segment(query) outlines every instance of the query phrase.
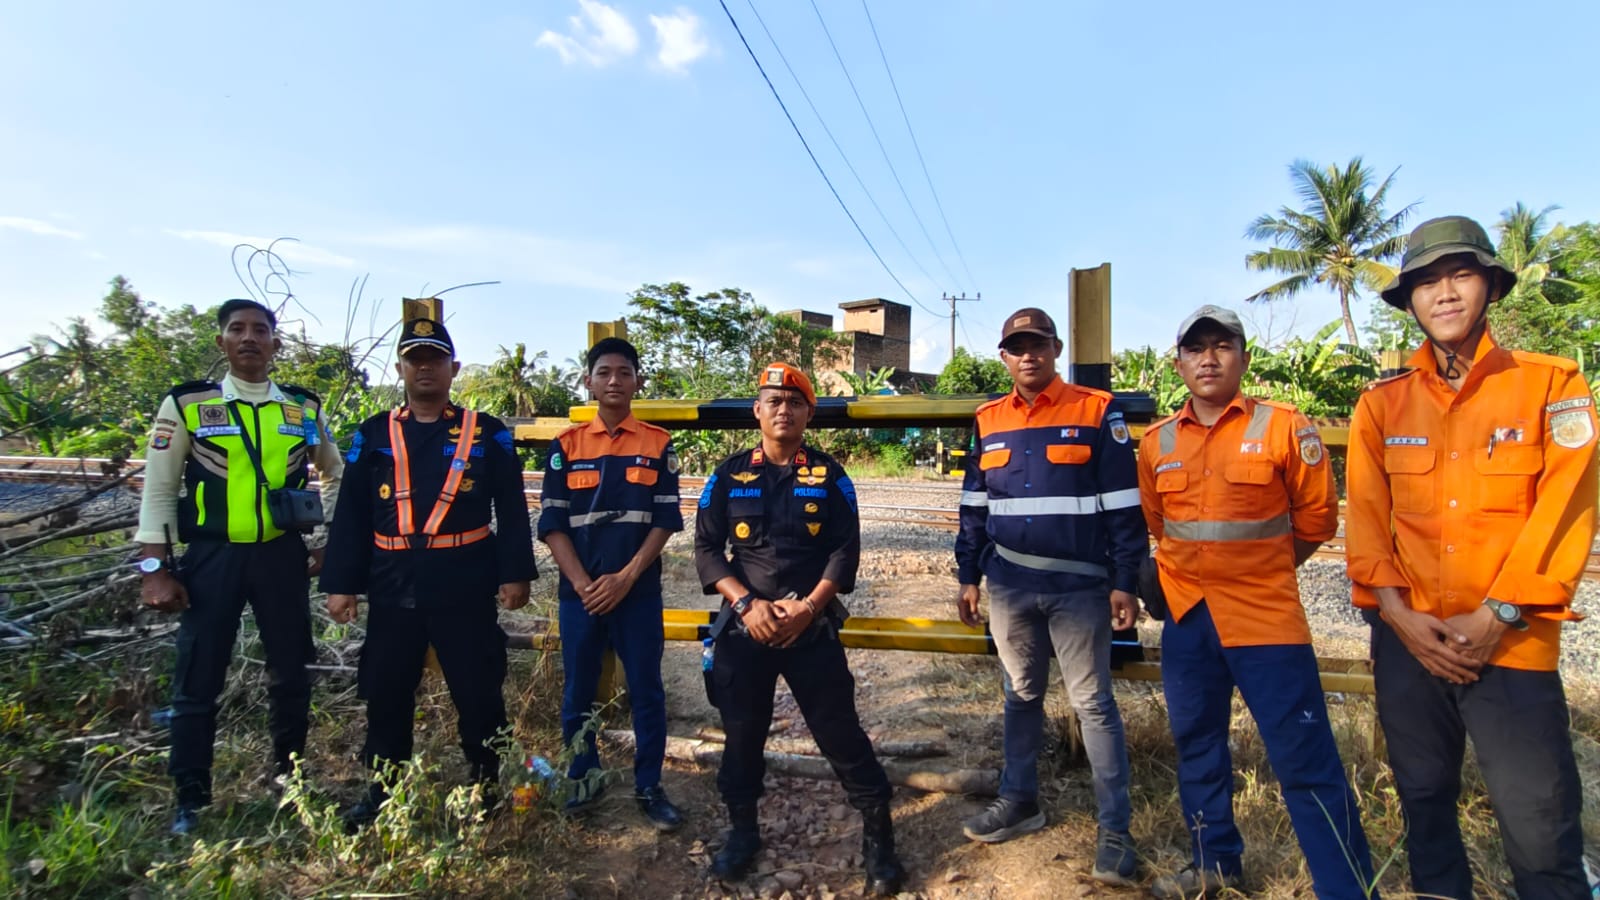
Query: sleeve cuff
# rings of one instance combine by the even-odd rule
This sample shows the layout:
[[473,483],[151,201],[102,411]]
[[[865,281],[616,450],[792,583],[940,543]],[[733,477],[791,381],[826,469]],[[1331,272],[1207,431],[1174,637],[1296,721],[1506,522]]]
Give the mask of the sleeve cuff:
[[853,592],[855,578],[853,567],[846,561],[835,558],[830,560],[822,575],[822,579],[832,582],[839,594],[848,594]]
[[[1565,619],[1572,615],[1569,608],[1572,595],[1565,584],[1547,576],[1525,573],[1503,573],[1492,584],[1488,596],[1520,606],[1547,607],[1545,618]],[[1567,617],[1557,613],[1556,609],[1567,610]]]
[[703,592],[708,595],[717,594],[716,583],[727,577],[736,577],[736,574],[726,560],[718,555],[701,557],[697,562],[697,570],[702,583]]
[[1386,559],[1377,560],[1350,560],[1347,566],[1347,573],[1353,584],[1367,588],[1391,587],[1403,589],[1410,589],[1410,583],[1393,563]]

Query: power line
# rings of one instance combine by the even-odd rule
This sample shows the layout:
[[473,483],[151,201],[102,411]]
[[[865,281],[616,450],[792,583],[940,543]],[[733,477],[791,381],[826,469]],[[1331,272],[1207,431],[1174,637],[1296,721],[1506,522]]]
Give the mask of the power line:
[[898,174],[853,80],[838,48],[815,1],[811,0],[811,5],[817,16],[826,37],[854,95],[895,182],[907,204],[913,216],[939,263],[953,282],[960,283],[958,279],[947,265],[910,198]]
[[719,4],[729,19],[747,52],[763,78],[817,170],[847,217],[869,249],[887,274],[914,303],[930,314],[938,315],[914,295],[892,271],[849,209],[827,175],[783,101],[775,86],[749,44],[725,0],[719,0]]
[[880,40],[866,0],[862,0],[863,9],[875,40],[889,80],[904,120],[920,165],[948,236],[970,282],[976,285],[976,280],[972,274],[956,239],[933,183],[899,92],[883,47]]
[[833,134],[787,59],[755,5],[754,0],[746,0],[777,54],[835,149],[888,230],[911,261],[931,283],[937,281],[910,250],[879,205]]

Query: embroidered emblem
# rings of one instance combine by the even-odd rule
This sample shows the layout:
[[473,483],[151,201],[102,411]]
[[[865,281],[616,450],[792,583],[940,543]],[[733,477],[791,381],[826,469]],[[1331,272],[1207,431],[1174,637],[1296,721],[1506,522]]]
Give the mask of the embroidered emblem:
[[465,477],[461,479],[459,487],[459,492],[463,493],[471,491],[473,488],[475,483],[473,479]]
[[226,425],[229,419],[226,407],[219,405],[204,405],[199,408],[199,421],[202,426]]
[[151,449],[159,451],[168,449],[170,447],[171,437],[170,433],[159,432],[152,436],[150,443]]
[[561,470],[564,464],[562,455],[560,452],[556,452],[551,455],[549,463],[551,469],[557,471]]
[[1509,427],[1494,429],[1493,436],[1495,443],[1516,443],[1523,441],[1524,431],[1520,428],[1514,428]]
[[773,367],[765,370],[764,385],[782,387],[784,380],[784,372],[781,368]]
[[1294,434],[1298,437],[1304,437],[1318,434],[1318,429],[1313,425],[1298,429]]
[[239,425],[225,425],[204,426],[195,430],[195,437],[206,438],[221,436],[236,436],[242,433]]
[[434,329],[432,323],[426,320],[419,320],[413,326],[412,330],[414,335],[420,337],[431,337],[434,333]]
[[807,502],[804,506],[804,511],[809,514],[816,514],[819,510],[819,505],[813,502]]
[[680,464],[679,459],[675,451],[669,450],[666,455],[665,460],[666,468],[669,473],[675,475],[679,473],[680,469]]
[[1258,454],[1264,452],[1264,447],[1263,442],[1257,441],[1246,441],[1241,443],[1239,453],[1244,454],[1254,453]]
[[730,475],[736,481],[746,484],[760,477],[758,473],[750,472],[737,472]]
[[750,460],[751,465],[758,466],[764,464],[764,451],[759,447],[752,450]]
[[1032,320],[1031,315],[1022,315],[1013,319],[1012,326],[1014,329],[1030,325]]
[[1386,446],[1427,446],[1430,439],[1426,436],[1387,436],[1384,442]]
[[816,536],[819,534],[821,526],[821,522],[807,522],[806,525],[808,531],[812,536]]
[[750,538],[751,529],[748,523],[744,522],[740,522],[735,525],[734,533],[735,537],[742,540]]
[[392,491],[390,485],[386,483],[380,485],[378,493],[381,500],[388,500],[392,495]]
[[1110,429],[1110,433],[1113,440],[1120,444],[1126,444],[1130,438],[1130,434],[1127,426],[1125,422],[1120,419],[1111,424]]
[[714,473],[706,482],[704,486],[698,502],[698,507],[702,509],[708,508],[711,503],[714,487],[718,476]]
[[1309,466],[1316,466],[1324,459],[1324,448],[1320,438],[1304,438],[1299,443],[1299,450],[1302,461]]
[[1593,401],[1591,397],[1584,396],[1560,401],[1550,404],[1546,407],[1546,411],[1552,414],[1566,410],[1581,408],[1592,406]]
[[304,420],[304,408],[297,405],[285,405],[281,406],[285,422],[292,425],[301,425]]
[[1074,427],[1061,428],[1060,437],[1065,438],[1076,438],[1079,434],[1079,430]]
[[1552,437],[1555,443],[1563,448],[1574,449],[1585,446],[1595,438],[1595,429],[1593,417],[1588,409],[1575,409],[1558,413],[1550,418],[1550,424]]

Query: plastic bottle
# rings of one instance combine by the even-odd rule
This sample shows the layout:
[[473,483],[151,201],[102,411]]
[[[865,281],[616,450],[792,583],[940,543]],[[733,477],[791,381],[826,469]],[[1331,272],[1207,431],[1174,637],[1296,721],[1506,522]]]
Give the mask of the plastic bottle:
[[714,643],[713,639],[708,637],[702,640],[703,646],[701,660],[702,672],[708,674],[712,672],[714,664]]
[[522,780],[513,789],[513,809],[518,813],[525,813],[531,810],[546,786],[555,780],[556,774],[549,762],[543,756],[529,756],[526,761]]

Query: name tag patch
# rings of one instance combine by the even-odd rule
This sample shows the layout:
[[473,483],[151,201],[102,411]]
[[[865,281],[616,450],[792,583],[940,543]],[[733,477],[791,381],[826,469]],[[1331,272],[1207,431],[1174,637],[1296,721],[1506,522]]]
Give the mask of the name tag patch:
[[205,438],[219,436],[238,436],[241,432],[241,428],[237,425],[213,425],[211,426],[202,426],[196,429],[195,434],[198,437]]
[[[994,443],[983,444],[983,452],[989,452],[1006,448],[1006,442],[994,442]],[[1063,433],[1065,434],[1065,429]]]
[[1157,465],[1154,471],[1158,474],[1163,472],[1181,468],[1184,466],[1182,460],[1175,460]]
[[803,487],[794,488],[794,495],[798,497],[823,498],[827,497],[827,492],[825,488]]
[[1386,446],[1427,446],[1430,439],[1426,436],[1387,436],[1384,442]]
[[1546,408],[1547,413],[1554,414],[1565,410],[1576,409],[1592,406],[1592,397],[1581,397],[1564,400],[1549,404]]

